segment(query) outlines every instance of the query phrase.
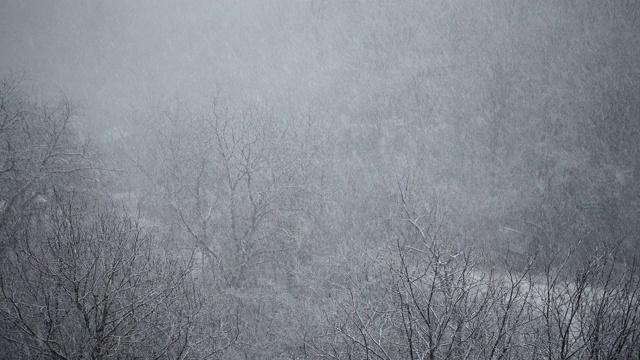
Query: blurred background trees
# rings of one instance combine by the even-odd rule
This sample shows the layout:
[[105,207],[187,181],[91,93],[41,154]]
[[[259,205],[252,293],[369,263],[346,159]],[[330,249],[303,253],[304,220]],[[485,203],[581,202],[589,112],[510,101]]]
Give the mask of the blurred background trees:
[[[16,223],[25,220],[41,206],[51,200],[53,188],[64,189],[77,189],[77,191],[89,191],[91,187],[95,187],[98,180],[97,172],[99,165],[88,142],[79,137],[72,124],[75,119],[75,108],[69,99],[63,98],[51,105],[37,101],[36,95],[26,90],[21,74],[9,74],[0,79],[0,141],[2,145],[0,152],[0,232],[11,232]],[[5,244],[7,238],[3,237],[2,248],[11,244]]]

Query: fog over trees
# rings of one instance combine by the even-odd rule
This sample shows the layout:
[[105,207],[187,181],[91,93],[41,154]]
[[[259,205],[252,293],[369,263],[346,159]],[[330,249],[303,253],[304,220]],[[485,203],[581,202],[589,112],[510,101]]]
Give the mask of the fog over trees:
[[0,358],[22,359],[640,359],[640,26],[640,5],[635,1],[562,0],[558,1],[482,0],[367,1],[279,0],[80,1],[8,0],[0,2]]

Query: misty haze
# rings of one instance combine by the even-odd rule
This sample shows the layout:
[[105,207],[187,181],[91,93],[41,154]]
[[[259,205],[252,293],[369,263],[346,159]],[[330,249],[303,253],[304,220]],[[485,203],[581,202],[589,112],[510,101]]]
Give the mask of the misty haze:
[[0,0],[0,359],[640,359],[640,23],[640,3],[634,0],[398,0],[237,0]]

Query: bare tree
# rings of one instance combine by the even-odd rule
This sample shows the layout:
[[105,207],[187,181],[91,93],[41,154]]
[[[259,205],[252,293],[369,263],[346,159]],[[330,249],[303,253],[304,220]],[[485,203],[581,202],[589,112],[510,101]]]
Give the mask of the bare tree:
[[207,300],[196,286],[191,271],[191,259],[164,251],[150,232],[141,228],[138,222],[117,213],[105,205],[70,194],[56,194],[55,202],[44,215],[33,219],[15,235],[15,246],[6,254],[0,279],[0,316],[2,345],[16,357],[51,358],[57,359],[118,357],[175,358],[208,358],[218,355],[234,343],[239,333],[235,313],[228,309],[219,314],[215,313],[214,297]]
[[[12,223],[25,218],[43,204],[51,200],[53,188],[74,188],[78,191],[87,188],[90,182],[96,182],[95,169],[95,160],[88,142],[82,142],[75,131],[73,125],[75,115],[72,103],[64,97],[52,106],[40,101],[31,93],[25,90],[22,77],[11,74],[0,80],[0,232],[9,231]],[[3,246],[7,245],[4,239]]]
[[224,277],[228,285],[239,286],[248,281],[256,283],[255,270],[264,269],[273,276],[282,276],[280,268],[272,266],[279,256],[296,248],[296,230],[300,223],[299,218],[305,206],[305,194],[309,194],[312,143],[304,140],[305,132],[274,116],[262,106],[250,104],[238,109],[231,108],[214,100],[211,107],[203,113],[190,113],[178,107],[165,110],[157,117],[146,137],[147,157],[130,156],[149,183],[158,185],[151,188],[150,197],[163,211],[155,214],[171,224],[185,245],[195,248],[206,261],[208,269]]
[[533,268],[538,259],[530,258],[524,265],[511,263],[507,253],[503,264],[489,263],[487,257],[462,244],[449,229],[443,204],[424,206],[405,187],[399,186],[401,216],[392,222],[396,231],[386,250],[382,250],[357,272],[351,273],[333,287],[335,299],[323,308],[326,323],[308,342],[316,355],[321,358],[414,359],[519,359],[636,358],[640,349],[637,344],[640,326],[637,265],[619,262],[620,242],[612,246],[601,245],[586,260],[578,245],[546,262],[542,271]]

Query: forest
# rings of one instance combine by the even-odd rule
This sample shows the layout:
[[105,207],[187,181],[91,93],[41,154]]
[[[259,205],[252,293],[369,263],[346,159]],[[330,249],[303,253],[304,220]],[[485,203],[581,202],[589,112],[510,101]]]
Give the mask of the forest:
[[390,1],[256,0],[238,1],[9,1],[0,3],[0,199],[0,359],[640,359],[640,4],[633,1],[416,0]]

